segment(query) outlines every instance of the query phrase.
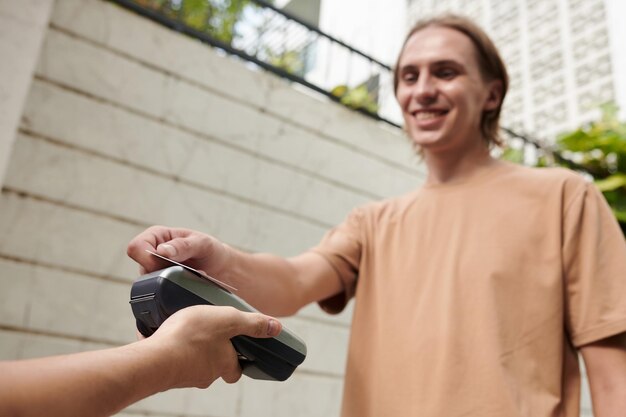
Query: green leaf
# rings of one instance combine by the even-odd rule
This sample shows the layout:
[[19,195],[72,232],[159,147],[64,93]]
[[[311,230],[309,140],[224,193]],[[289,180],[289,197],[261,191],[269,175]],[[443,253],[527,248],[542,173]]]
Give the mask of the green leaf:
[[362,109],[370,113],[375,114],[377,113],[379,108],[375,98],[364,83],[354,88],[350,88],[346,86],[342,85],[336,87],[331,90],[331,94],[332,94],[340,98],[341,103],[354,109]]
[[[618,107],[610,103],[602,106],[602,117],[598,120],[584,125],[572,131],[558,137],[553,150],[556,162],[560,165],[583,172],[592,176],[596,185],[606,198],[621,226],[626,235],[626,123],[618,119]],[[505,151],[505,158],[517,162],[519,155],[514,151]],[[538,165],[545,164],[548,160],[544,158],[539,158]]]
[[342,97],[347,93],[348,89],[349,88],[345,85],[340,85],[335,87],[331,90],[331,94],[336,97]]
[[523,149],[518,149],[507,147],[504,151],[500,158],[504,160],[520,164],[524,162],[524,153]]
[[595,185],[603,192],[612,191],[626,186],[626,174],[618,173],[610,176],[606,178],[594,181]]
[[621,210],[613,208],[612,210],[615,216],[620,223],[626,223],[626,210]]

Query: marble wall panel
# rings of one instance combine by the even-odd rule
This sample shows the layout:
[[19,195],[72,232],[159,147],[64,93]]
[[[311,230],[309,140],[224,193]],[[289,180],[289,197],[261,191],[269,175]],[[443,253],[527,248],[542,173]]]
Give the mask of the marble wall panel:
[[0,324],[5,326],[18,327],[22,327],[27,326],[29,320],[30,312],[32,284],[32,276],[35,270],[33,266],[0,259],[0,267],[3,271],[0,275],[0,313]]
[[10,360],[27,359],[58,355],[69,354],[84,351],[84,343],[80,341],[53,336],[5,330],[0,330],[0,360]]
[[[0,260],[0,265],[5,272],[0,276],[0,287],[9,289],[10,299],[5,299],[15,312],[22,312],[21,326],[30,330],[80,338],[84,337],[116,344],[127,343],[135,340],[135,329],[134,320],[128,303],[130,288],[129,284],[108,281],[29,264]],[[1,323],[7,325],[8,319],[2,314]],[[2,298],[9,298],[2,291]]]
[[126,112],[118,107],[106,104],[41,81],[35,81],[24,114],[22,128],[30,132],[135,166],[158,172],[166,176],[228,194],[281,211],[286,211],[298,217],[304,217],[328,225],[333,225],[341,221],[352,207],[369,201],[363,195],[331,183],[316,175],[311,175],[268,161],[205,136],[196,136],[148,118]]
[[15,2],[7,1],[0,1],[0,54],[2,61],[0,68],[0,106],[2,110],[0,114],[0,186],[3,181],[15,136],[24,104],[32,78],[42,41],[46,33],[54,0],[22,0],[17,8]]
[[[359,149],[386,159],[394,165],[401,165],[412,171],[418,169],[409,146],[398,130],[381,128],[379,123],[365,118],[314,93],[295,92],[291,84],[261,71],[253,71],[237,62],[214,51],[197,42],[189,42],[187,38],[130,13],[125,13],[116,6],[105,2],[91,1],[63,0],[58,2],[52,21],[58,26],[112,49],[119,51],[213,89],[228,97],[245,102],[276,116],[324,134],[330,138],[348,143]],[[135,42],[126,42],[131,37]]]
[[126,257],[126,246],[130,239],[141,231],[145,227],[126,223],[66,206],[29,198],[19,194],[5,191],[0,196],[0,249],[0,255],[23,260],[32,263],[100,276],[132,281],[137,275],[137,266]]
[[295,255],[318,242],[326,228],[282,214],[272,210],[249,204],[150,173],[141,171],[101,158],[76,151],[42,140],[22,135],[16,143],[12,163],[14,169],[9,171],[5,184],[15,190],[31,193],[40,197],[112,215],[135,223],[177,225],[211,233],[230,244],[250,250],[262,250],[288,255]]
[[199,134],[208,134],[268,158],[280,161],[362,191],[373,198],[399,194],[415,187],[419,182],[419,177],[404,170],[397,170],[382,162],[335,143],[322,140],[314,134],[251,108],[221,97],[179,79],[171,77],[56,31],[52,30],[46,39],[38,72],[42,76],[150,116],[190,130]]

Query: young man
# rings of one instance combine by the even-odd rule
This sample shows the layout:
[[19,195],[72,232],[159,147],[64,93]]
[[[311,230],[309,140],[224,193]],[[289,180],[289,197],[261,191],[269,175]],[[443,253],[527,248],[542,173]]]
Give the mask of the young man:
[[573,417],[579,414],[580,376],[576,351],[582,352],[588,371],[596,417],[621,415],[626,406],[626,349],[623,334],[626,330],[626,243],[601,193],[574,173],[559,169],[531,169],[495,160],[489,154],[490,145],[497,142],[499,112],[508,86],[507,72],[494,45],[482,30],[464,18],[445,16],[417,24],[408,36],[397,62],[395,86],[407,133],[430,171],[425,184],[415,192],[355,209],[342,224],[330,231],[316,248],[287,260],[267,254],[244,254],[196,231],[152,226],[130,243],[128,253],[147,271],[159,267],[143,249],[150,249],[191,265],[243,289],[242,295],[263,312],[278,315],[292,314],[308,303],[318,301],[328,312],[339,312],[354,294],[356,299],[346,375],[342,413],[343,417],[414,416],[492,416]]
[[195,306],[180,311],[168,318],[152,337],[124,346],[103,350],[61,356],[9,362],[0,362],[0,416],[7,417],[47,416],[51,417],[82,416],[110,416],[130,404],[150,395],[173,388],[190,387],[206,388],[215,380],[220,377],[229,383],[237,382],[242,372],[237,361],[237,355],[230,340],[234,336],[243,334],[255,337],[274,337],[282,330],[279,322],[258,313],[244,313],[229,307]]

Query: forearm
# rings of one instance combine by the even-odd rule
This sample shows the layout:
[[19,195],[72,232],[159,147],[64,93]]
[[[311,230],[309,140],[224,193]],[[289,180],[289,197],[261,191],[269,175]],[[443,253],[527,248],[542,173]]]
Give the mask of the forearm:
[[144,340],[133,344],[111,349],[61,356],[23,361],[0,363],[0,416],[65,416],[74,415],[109,416],[140,399],[169,388],[170,381],[166,370],[154,364],[163,362],[163,366],[167,366],[167,362],[158,358],[161,354]]
[[626,365],[626,332],[585,346],[581,350],[586,366],[595,417],[614,417],[623,416],[626,409]]
[[297,270],[288,260],[269,254],[248,254],[230,248],[229,259],[222,277],[237,289],[237,295],[244,299],[260,311],[266,314],[277,316],[285,316],[294,314],[303,306],[302,291],[297,274]]
[[626,409],[626,399],[625,395],[626,391],[626,384],[614,390],[608,391],[600,395],[592,393],[594,417],[623,417]]
[[596,417],[622,417],[626,408],[626,363],[622,363],[615,371],[616,374],[609,376],[590,375],[591,382],[590,386],[594,415]]
[[224,278],[238,289],[237,295],[242,297],[260,311],[266,314],[277,316],[286,316],[294,314],[301,308],[310,303],[327,297],[341,291],[341,284],[332,268],[318,254],[306,253],[297,257],[288,259],[269,254],[248,254],[229,248],[231,252],[224,271]]

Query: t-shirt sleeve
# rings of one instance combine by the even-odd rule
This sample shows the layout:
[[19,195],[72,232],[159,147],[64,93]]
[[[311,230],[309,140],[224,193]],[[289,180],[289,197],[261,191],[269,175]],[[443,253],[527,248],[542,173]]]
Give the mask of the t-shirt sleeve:
[[593,184],[579,184],[572,199],[565,206],[563,230],[563,267],[565,287],[566,326],[572,342],[577,347],[609,337],[626,331],[626,241],[613,214],[604,197]]
[[319,301],[320,308],[331,314],[336,314],[342,311],[354,294],[363,245],[362,238],[363,209],[357,208],[350,213],[344,222],[327,232],[318,245],[310,250],[320,255],[327,261],[336,273],[343,287],[342,292],[323,300]]

